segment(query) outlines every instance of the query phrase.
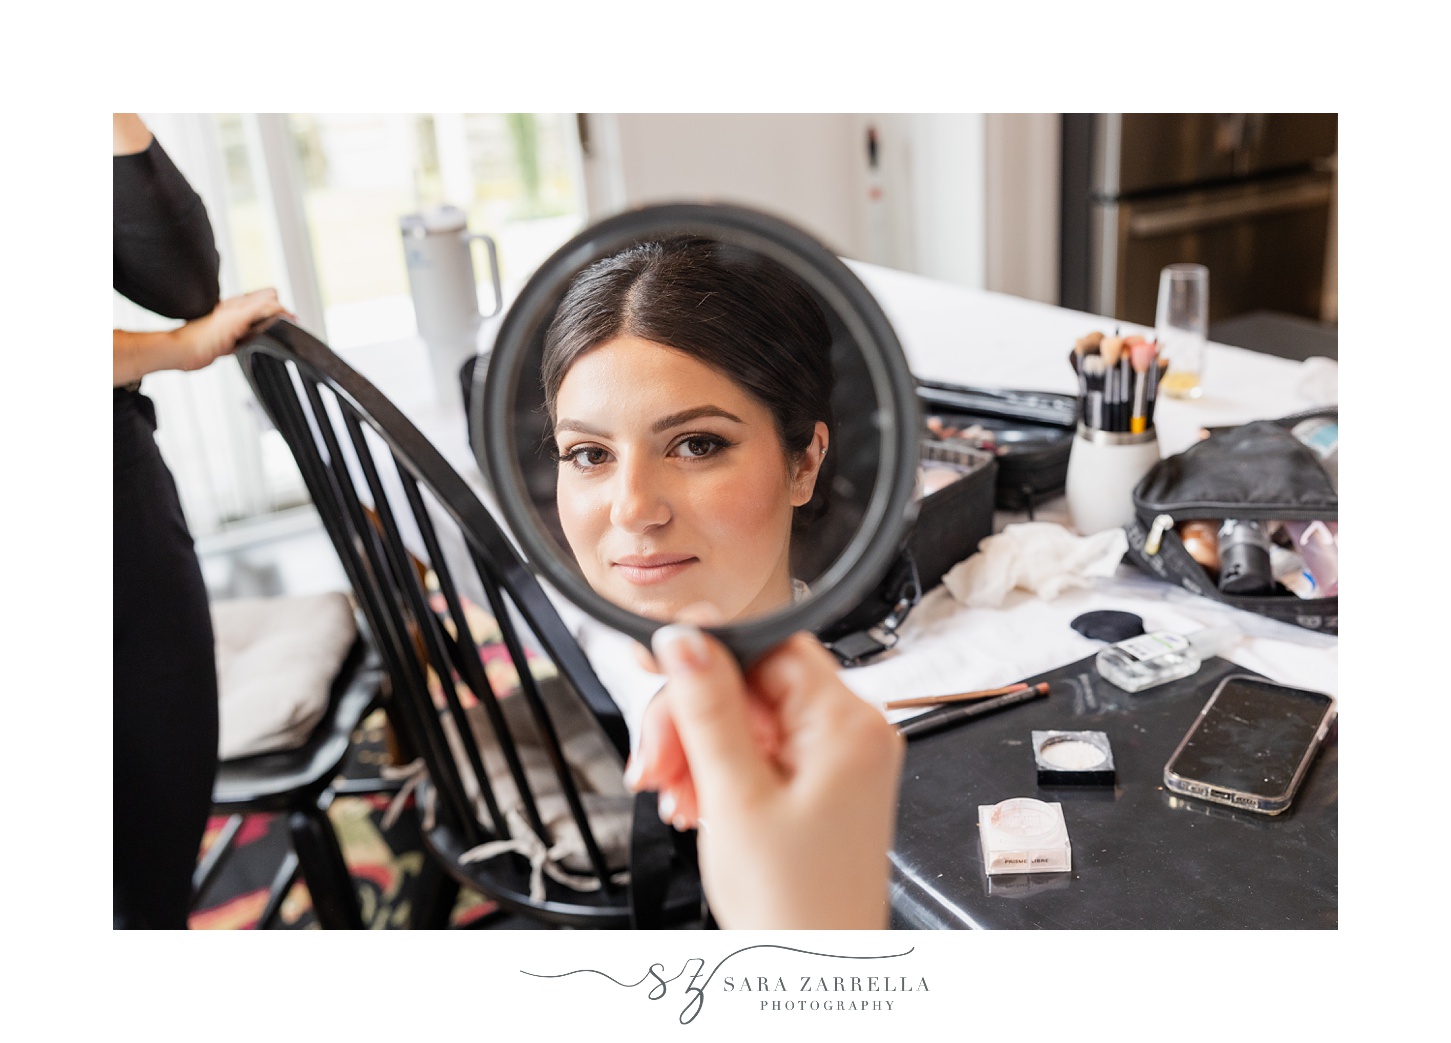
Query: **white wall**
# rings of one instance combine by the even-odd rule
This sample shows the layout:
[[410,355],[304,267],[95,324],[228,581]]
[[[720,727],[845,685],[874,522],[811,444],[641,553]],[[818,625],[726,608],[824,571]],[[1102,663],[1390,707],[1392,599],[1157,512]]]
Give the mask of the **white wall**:
[[[711,198],[741,203],[779,214],[810,231],[838,253],[973,288],[986,288],[1055,304],[1058,298],[1060,117],[1056,114],[636,114],[590,114],[586,182],[591,216],[598,217],[627,207],[669,200]],[[877,131],[879,166],[869,170],[866,143],[868,127]]]
[[980,114],[947,114],[907,114],[890,117],[888,124],[893,130],[889,171],[898,181],[897,195],[906,197],[907,204],[896,217],[904,224],[911,243],[899,267],[930,277],[972,288],[985,287],[984,117]]
[[592,114],[588,117],[591,155],[586,159],[591,216],[655,202],[707,199],[743,204],[776,214],[803,227],[841,255],[863,257],[866,247],[866,149],[862,118],[852,114]]
[[994,290],[1057,305],[1059,293],[1061,145],[1061,118],[1059,114],[989,114],[984,120],[985,238],[985,287]]

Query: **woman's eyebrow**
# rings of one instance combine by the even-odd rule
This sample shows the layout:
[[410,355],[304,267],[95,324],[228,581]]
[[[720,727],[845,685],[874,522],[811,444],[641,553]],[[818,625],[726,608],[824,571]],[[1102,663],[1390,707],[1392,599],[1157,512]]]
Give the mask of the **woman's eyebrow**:
[[553,427],[556,432],[568,430],[594,437],[609,438],[608,433],[582,421],[565,418],[559,418]]
[[651,429],[653,433],[660,433],[674,427],[705,417],[716,417],[726,419],[738,423],[745,423],[739,417],[719,407],[707,405],[670,414],[654,422]]

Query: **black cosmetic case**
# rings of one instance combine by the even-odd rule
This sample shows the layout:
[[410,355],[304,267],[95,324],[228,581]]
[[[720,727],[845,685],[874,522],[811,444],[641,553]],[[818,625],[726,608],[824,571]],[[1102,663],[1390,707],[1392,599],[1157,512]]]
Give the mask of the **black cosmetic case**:
[[1076,397],[1057,393],[977,387],[919,380],[917,391],[925,422],[936,420],[952,428],[977,430],[985,448],[976,448],[956,438],[942,438],[930,428],[923,431],[922,460],[925,467],[945,463],[967,472],[963,477],[918,500],[918,515],[903,549],[882,581],[856,608],[817,634],[845,666],[861,664],[895,644],[897,629],[923,594],[937,585],[948,570],[975,552],[980,541],[993,532],[993,516],[996,509],[1033,511],[1034,505],[1063,491],[1078,407]]
[[1216,431],[1187,450],[1158,462],[1134,490],[1135,521],[1127,527],[1130,560],[1142,569],[1195,594],[1305,628],[1332,634],[1338,633],[1338,596],[1301,598],[1277,584],[1274,592],[1261,595],[1233,595],[1220,591],[1214,578],[1185,548],[1174,526],[1192,519],[1219,520],[1234,518],[1262,521],[1337,521],[1338,501],[1335,485],[1315,454],[1290,432],[1299,422],[1314,417],[1338,418],[1337,409],[1311,411],[1271,421],[1259,421]]
[[937,585],[948,570],[975,551],[981,540],[992,533],[998,466],[993,454],[930,437],[923,437],[921,461],[924,467],[947,466],[963,475],[917,501],[917,515],[903,548],[882,580],[858,606],[817,635],[845,666],[857,665],[895,645],[897,629],[924,593]]
[[997,464],[995,483],[997,509],[1032,512],[1039,502],[1063,492],[1074,431],[1078,421],[1078,403],[1075,396],[1048,392],[973,387],[918,380],[918,396],[925,417],[937,417],[959,427],[979,427],[992,442]]

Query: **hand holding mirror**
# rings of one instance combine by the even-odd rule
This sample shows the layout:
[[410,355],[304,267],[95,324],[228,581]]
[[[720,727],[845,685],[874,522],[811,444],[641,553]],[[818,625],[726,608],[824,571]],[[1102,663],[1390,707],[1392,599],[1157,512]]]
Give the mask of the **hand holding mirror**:
[[920,420],[913,381],[892,328],[870,293],[840,260],[805,233],[776,218],[732,205],[671,204],[627,212],[585,229],[541,266],[504,317],[469,420],[474,452],[531,567],[590,615],[648,645],[651,633],[690,605],[710,601],[727,620],[712,630],[744,664],[799,630],[819,631],[860,602],[895,558],[910,519]]

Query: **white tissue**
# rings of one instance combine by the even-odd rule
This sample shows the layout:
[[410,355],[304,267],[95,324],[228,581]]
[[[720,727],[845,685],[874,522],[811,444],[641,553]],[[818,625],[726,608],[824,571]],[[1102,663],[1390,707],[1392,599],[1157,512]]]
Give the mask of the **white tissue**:
[[1049,601],[1068,589],[1088,586],[1093,578],[1113,575],[1128,547],[1126,532],[1118,527],[1088,536],[1077,536],[1060,524],[1045,522],[1032,522],[1007,525],[1002,532],[981,540],[977,553],[954,566],[944,577],[943,583],[956,600],[970,607],[998,607],[1012,589],[1021,588]]
[[1310,407],[1319,407],[1338,404],[1338,361],[1326,357],[1314,356],[1304,359],[1301,364],[1296,389],[1298,394]]

